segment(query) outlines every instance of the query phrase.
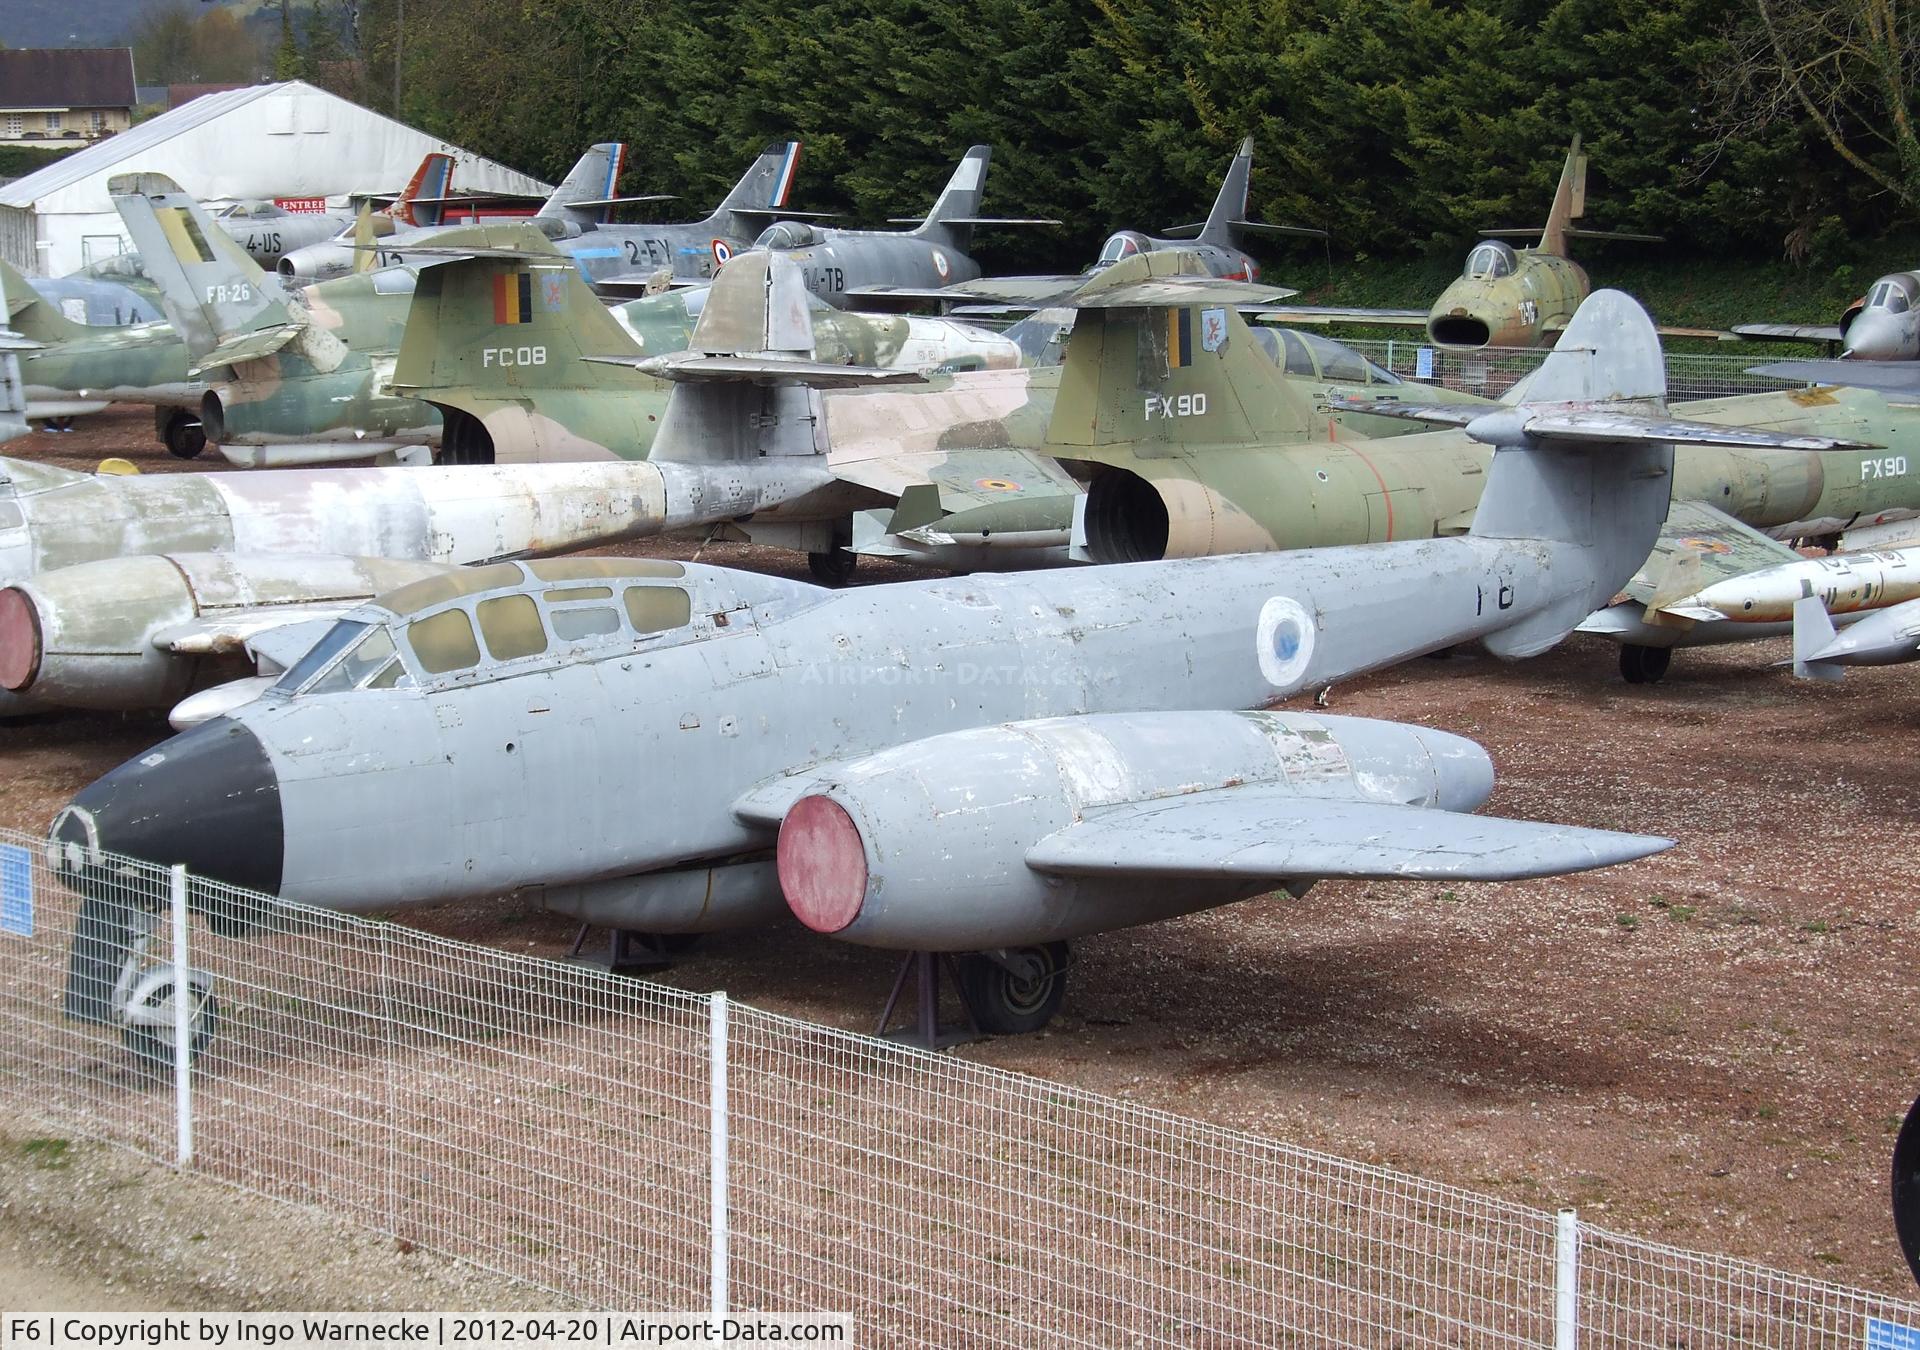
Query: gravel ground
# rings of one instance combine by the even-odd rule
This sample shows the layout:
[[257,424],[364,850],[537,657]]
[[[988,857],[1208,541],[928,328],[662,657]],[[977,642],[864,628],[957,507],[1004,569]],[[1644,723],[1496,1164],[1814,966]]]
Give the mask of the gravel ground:
[[[1608,644],[1578,638],[1543,659],[1508,667],[1479,656],[1423,661],[1336,690],[1332,711],[1416,721],[1474,737],[1492,751],[1501,779],[1489,809],[1522,817],[1667,834],[1678,846],[1648,861],[1575,878],[1501,886],[1323,885],[1298,902],[1275,897],[1080,943],[1064,1014],[1046,1034],[965,1048],[970,1057],[1548,1208],[1571,1203],[1605,1226],[1892,1293],[1913,1293],[1886,1215],[1887,1165],[1894,1129],[1920,1083],[1911,1032],[1920,943],[1912,896],[1920,870],[1920,666],[1853,673],[1839,687],[1798,682],[1775,667],[1785,642],[1680,655],[1661,686],[1624,686]],[[888,958],[789,929],[710,938],[665,979],[829,1024],[869,1029],[894,972]],[[6,729],[0,823],[38,830],[75,788],[166,734],[159,719],[67,716]],[[408,917],[436,932],[559,956],[574,934],[554,917],[473,904]],[[148,470],[174,469],[138,414],[97,419],[89,430],[15,444],[15,452],[89,468],[104,453],[128,454]],[[698,551],[705,561],[770,563],[723,546]],[[691,557],[694,543],[668,539],[646,551]],[[910,573],[862,567],[876,581]]]

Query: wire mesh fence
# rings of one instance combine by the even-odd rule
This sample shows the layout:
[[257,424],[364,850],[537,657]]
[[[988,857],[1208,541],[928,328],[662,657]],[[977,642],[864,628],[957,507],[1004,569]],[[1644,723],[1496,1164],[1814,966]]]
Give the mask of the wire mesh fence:
[[[170,1161],[182,1146],[177,1107],[191,1115],[193,1167],[256,1192],[319,1205],[371,1227],[599,1307],[705,1309],[715,1283],[724,1306],[770,1312],[846,1312],[867,1344],[1573,1346],[1868,1345],[1870,1323],[1920,1326],[1920,1306],[1579,1225],[1552,1214],[1000,1070],[621,977],[171,878],[164,870],[0,832],[0,1096],[12,1111]],[[168,910],[177,894],[196,912],[185,954],[172,951]],[[172,1034],[198,1047],[190,1074],[178,1075]],[[197,997],[176,1007],[175,983]]]
[[[1451,351],[1409,340],[1345,340],[1345,344],[1403,379],[1415,379],[1486,397],[1498,397],[1541,364],[1549,352],[1546,348],[1485,348],[1473,351]],[[1728,354],[1666,353],[1668,399],[1674,402],[1732,396],[1804,387],[1803,383],[1748,373],[1748,368],[1771,358],[1737,351]]]

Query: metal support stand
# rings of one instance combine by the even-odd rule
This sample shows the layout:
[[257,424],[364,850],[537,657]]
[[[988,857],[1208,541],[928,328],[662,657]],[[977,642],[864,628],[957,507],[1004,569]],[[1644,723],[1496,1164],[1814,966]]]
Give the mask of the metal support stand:
[[636,975],[656,972],[670,968],[672,964],[671,956],[657,936],[623,929],[609,929],[606,952],[601,955],[583,955],[583,947],[593,925],[582,924],[567,954],[567,960],[600,967],[613,974]]
[[[951,953],[911,952],[904,957],[876,1028],[876,1036],[920,1049],[937,1050],[984,1039],[972,1010],[968,1004]],[[943,969],[953,980],[965,1020],[964,1027],[950,1024],[943,1026],[940,1021],[941,975]],[[916,979],[917,1014],[913,1025],[889,1031],[888,1027],[893,1018],[910,975]]]

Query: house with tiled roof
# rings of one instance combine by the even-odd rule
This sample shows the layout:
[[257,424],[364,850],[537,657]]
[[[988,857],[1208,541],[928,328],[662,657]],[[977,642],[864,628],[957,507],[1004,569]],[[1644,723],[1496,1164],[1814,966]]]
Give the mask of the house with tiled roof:
[[128,47],[102,48],[0,50],[0,143],[62,147],[95,140],[129,128],[136,99],[132,53]]

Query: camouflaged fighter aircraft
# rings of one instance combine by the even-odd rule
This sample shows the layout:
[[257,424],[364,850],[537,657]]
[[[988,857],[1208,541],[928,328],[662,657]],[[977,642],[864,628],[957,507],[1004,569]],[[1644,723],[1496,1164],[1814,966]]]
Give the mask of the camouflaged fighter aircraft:
[[[927,581],[838,592],[707,566],[607,560],[592,575],[510,565],[400,589],[345,617],[273,691],[120,767],[79,793],[52,826],[48,859],[85,899],[70,964],[68,1015],[103,1022],[137,922],[113,884],[115,854],[189,867],[198,909],[236,928],[272,913],[222,907],[220,882],[339,909],[382,910],[515,892],[588,921],[646,933],[700,932],[794,917],[841,941],[913,953],[926,982],[954,952],[972,1020],[985,1032],[1031,1031],[1051,1019],[1064,993],[1069,939],[1210,908],[1324,878],[1494,880],[1559,873],[1641,857],[1669,841],[1472,815],[1492,790],[1492,764],[1473,743],[1418,727],[1261,709],[1301,691],[1465,641],[1512,659],[1548,650],[1617,589],[1653,546],[1667,511],[1674,440],[1742,441],[1742,432],[1669,416],[1658,340],[1644,312],[1623,294],[1592,296],[1531,384],[1528,402],[1486,411],[1468,434],[1496,448],[1473,529],[1463,538]],[[1089,309],[1071,336],[1068,366],[1099,372],[1090,404],[1188,406],[1205,365],[1252,339],[1230,310],[1220,342],[1173,360],[1182,334],[1204,332],[1200,306]],[[1084,407],[1062,401],[1050,440],[1077,435]],[[1785,438],[1750,432],[1742,443],[1780,447]]]
[[835,307],[854,308],[859,301],[921,296],[953,283],[978,278],[982,271],[967,253],[975,226],[1059,225],[1059,220],[985,217],[978,214],[992,148],[975,144],[966,153],[925,218],[893,218],[889,223],[914,225],[908,232],[819,227],[784,217],[769,225],[752,244],[755,249],[778,252],[801,267],[808,289]]
[[975,299],[956,313],[971,314],[1045,308],[1068,297],[1101,269],[1142,253],[1177,250],[1197,257],[1208,273],[1221,279],[1257,282],[1260,264],[1239,246],[1245,234],[1325,238],[1324,230],[1268,224],[1247,219],[1254,140],[1248,135],[1232,160],[1207,218],[1201,223],[1170,227],[1165,238],[1129,229],[1118,230],[1105,241],[1096,260],[1082,273],[1071,275],[994,277],[958,283],[928,292],[889,287],[883,294],[948,301]]
[[[1864,295],[1846,308],[1835,325],[1753,324],[1735,326],[1732,331],[1742,338],[1774,341],[1787,340],[1817,342],[1840,348],[1841,360],[1873,362],[1912,362],[1920,359],[1920,271],[1891,273],[1878,278]],[[1845,383],[1844,373],[1834,376],[1787,376]],[[1800,362],[1791,365],[1832,367],[1828,363]]]
[[6,277],[0,276],[0,443],[28,434],[27,413],[28,404],[25,387],[19,369],[18,358],[21,353],[37,349],[38,344],[18,333],[9,326]]
[[[807,502],[824,496],[834,511],[835,487],[810,433],[786,412],[814,388],[918,380],[914,373],[814,361],[807,296],[788,266],[760,255],[742,261],[713,292],[695,330],[696,352],[677,354],[671,378],[681,385],[663,409],[664,433],[689,454],[628,463],[437,467],[98,478],[0,459],[0,583],[0,656],[0,712],[50,705],[127,709],[168,705],[244,651],[269,672],[291,665],[318,635],[311,623],[377,591],[457,564],[567,550],[752,514],[816,511]],[[270,678],[254,677],[175,707],[175,725],[193,722],[253,697]],[[738,424],[771,415],[798,434],[739,438]],[[715,368],[756,377],[753,389],[703,386]]]
[[[1660,242],[1659,236],[1588,230],[1573,224],[1584,215],[1587,160],[1574,136],[1546,224],[1534,246],[1517,250],[1500,240],[1502,236],[1533,236],[1534,229],[1489,229],[1469,253],[1462,275],[1448,286],[1429,311],[1328,307],[1275,308],[1266,317],[1280,323],[1345,323],[1423,326],[1432,344],[1450,350],[1473,350],[1488,346],[1537,347],[1561,330],[1591,290],[1586,272],[1569,257],[1568,243],[1576,238]],[[1724,336],[1715,330],[1657,326],[1663,336],[1710,338]]]

